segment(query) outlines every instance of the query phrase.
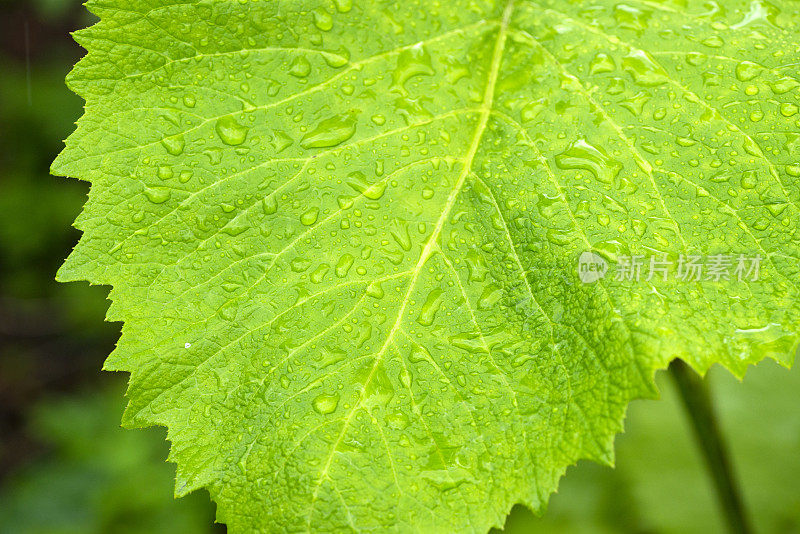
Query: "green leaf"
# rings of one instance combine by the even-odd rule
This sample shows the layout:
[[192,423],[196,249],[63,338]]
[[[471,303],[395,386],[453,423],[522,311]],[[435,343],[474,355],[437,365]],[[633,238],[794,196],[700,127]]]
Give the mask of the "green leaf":
[[[800,137],[798,122],[800,17],[794,0],[711,3],[693,0],[578,3],[550,0],[418,2],[359,1],[175,2],[103,0],[88,4],[102,22],[76,35],[89,52],[68,79],[71,87],[88,101],[85,113],[53,172],[92,181],[90,199],[76,224],[85,234],[58,277],[113,286],[109,320],[124,321],[123,336],[105,368],[131,373],[125,422],[129,426],[166,425],[178,469],[177,494],[207,486],[232,532],[379,530],[439,532],[486,531],[518,501],[540,512],[567,466],[582,458],[612,463],[614,441],[630,399],[655,395],[654,372],[679,356],[701,371],[718,362],[740,376],[749,364],[769,356],[788,366],[800,331],[798,298]],[[611,276],[581,284],[576,267],[580,254],[592,251],[620,272],[625,256],[740,255],[763,257],[759,277],[689,280],[658,276],[637,281]]]

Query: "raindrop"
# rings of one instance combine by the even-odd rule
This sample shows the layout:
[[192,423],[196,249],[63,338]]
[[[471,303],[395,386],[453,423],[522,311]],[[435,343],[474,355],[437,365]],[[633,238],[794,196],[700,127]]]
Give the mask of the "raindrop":
[[723,39],[716,35],[714,35],[702,41],[702,44],[711,48],[718,48],[723,47],[725,43]]
[[483,310],[490,309],[496,305],[501,300],[504,290],[495,284],[488,284],[484,289],[478,300],[478,308]]
[[608,156],[598,148],[590,144],[585,139],[581,139],[571,144],[567,150],[556,156],[556,165],[563,170],[580,169],[589,171],[599,180],[604,183],[613,183],[614,178],[618,175],[622,168],[622,164]]
[[289,73],[293,76],[301,78],[307,77],[311,71],[311,65],[305,56],[299,56],[294,59],[290,68]]
[[326,415],[332,413],[336,410],[339,400],[339,394],[321,394],[314,398],[312,402],[313,407],[319,414]]
[[790,165],[786,165],[786,172],[789,176],[796,177],[800,177],[800,164],[794,164]]
[[397,61],[397,65],[392,75],[393,79],[392,86],[397,89],[403,94],[406,94],[404,86],[407,81],[413,77],[423,75],[433,75],[435,72],[431,65],[431,56],[424,46],[418,45],[402,51],[399,55]]
[[295,258],[290,262],[290,266],[292,271],[300,273],[301,272],[305,272],[310,266],[312,262],[306,258]]
[[780,106],[780,113],[785,117],[792,117],[798,113],[798,106],[792,103],[782,103]]
[[424,326],[429,326],[433,324],[436,314],[441,309],[443,292],[440,288],[436,288],[429,293],[425,302],[422,307],[419,315],[417,319],[418,323]]
[[322,31],[330,31],[333,26],[333,17],[323,8],[321,7],[314,10],[313,15],[314,19],[314,23],[317,28]]
[[450,337],[449,340],[450,344],[457,348],[473,353],[476,353],[485,350],[480,334],[476,333],[462,333]]
[[467,254],[465,258],[469,274],[467,275],[470,282],[482,282],[485,280],[488,273],[488,267],[485,259],[483,255],[474,250],[470,250]]
[[385,182],[378,182],[374,184],[370,184],[366,179],[366,177],[361,171],[355,171],[349,175],[346,182],[350,187],[370,200],[379,200],[383,195],[387,185]]
[[345,13],[349,12],[352,8],[352,0],[333,0],[337,10],[341,13]]
[[614,9],[614,15],[619,27],[630,30],[633,30],[640,33],[648,28],[648,20],[651,16],[651,11],[643,11],[637,8],[623,4],[618,4]]
[[330,266],[326,263],[322,263],[310,274],[310,278],[313,283],[319,283],[323,281],[326,275],[330,271]]
[[394,430],[404,430],[409,426],[410,422],[409,417],[403,413],[397,411],[397,413],[386,415],[386,421],[389,427]]
[[162,144],[169,154],[176,156],[180,155],[183,153],[185,145],[185,140],[183,135],[176,135],[171,137],[168,137],[162,140]]
[[744,189],[754,189],[758,184],[758,177],[756,171],[747,171],[743,173],[741,181],[741,187]]
[[346,65],[349,61],[347,56],[338,54],[330,52],[322,52],[322,56],[325,61],[330,67],[335,68],[339,68]]
[[337,264],[335,270],[337,277],[344,278],[348,273],[352,266],[354,262],[354,258],[350,253],[342,255]]
[[800,82],[792,78],[784,77],[770,84],[770,87],[775,94],[779,95],[784,94],[800,86]]
[[316,223],[318,219],[319,213],[319,208],[315,207],[305,212],[301,217],[301,223],[306,226],[310,226]]
[[418,363],[424,361],[428,361],[432,360],[430,353],[423,347],[419,345],[413,345],[410,353],[408,358],[411,363]]
[[707,55],[697,52],[689,52],[686,56],[686,62],[693,66],[699,66],[703,64],[707,59]]
[[755,78],[759,75],[760,71],[760,67],[756,64],[749,61],[743,61],[737,65],[735,72],[737,79],[744,82],[749,81]]
[[280,153],[290,146],[294,142],[285,132],[278,130],[273,130],[273,137],[271,143],[270,141],[271,146],[275,149],[276,153]]
[[216,124],[216,131],[221,140],[227,145],[234,146],[242,145],[246,140],[249,130],[248,128],[241,125],[231,116],[227,116],[218,120]]
[[604,53],[598,53],[590,64],[590,74],[606,73],[616,71],[616,65],[611,57]]
[[668,77],[665,72],[649,55],[642,51],[636,51],[623,58],[622,66],[638,84],[648,87],[661,85],[668,82]]
[[410,251],[412,246],[411,238],[410,238],[407,226],[404,224],[397,223],[392,226],[390,232],[396,243],[405,251]]
[[274,195],[266,196],[262,201],[262,209],[266,215],[271,215],[277,212],[277,201]]
[[306,149],[311,148],[317,148],[334,147],[351,138],[356,133],[356,115],[353,113],[346,113],[333,116],[322,121],[317,125],[315,129],[307,133],[301,140],[301,146]]
[[161,204],[165,202],[170,198],[171,194],[170,189],[166,188],[146,188],[144,192],[149,201],[155,204]]
[[159,166],[157,173],[158,177],[162,180],[169,180],[174,176],[174,172],[172,168],[168,166]]
[[383,289],[381,283],[376,281],[369,284],[366,290],[366,294],[372,298],[379,299],[383,298],[385,294]]

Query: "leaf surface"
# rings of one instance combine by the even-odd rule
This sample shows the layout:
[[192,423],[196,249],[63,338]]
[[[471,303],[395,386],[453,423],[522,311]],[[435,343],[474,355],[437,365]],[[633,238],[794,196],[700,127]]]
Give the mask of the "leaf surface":
[[[86,113],[53,167],[54,173],[91,181],[90,199],[75,225],[85,233],[58,278],[112,285],[109,320],[124,321],[123,335],[105,368],[131,373],[125,422],[129,426],[166,425],[178,469],[177,494],[208,486],[231,532],[324,531],[480,532],[499,524],[515,501],[541,511],[566,467],[584,457],[608,463],[629,400],[656,394],[652,374],[679,356],[701,371],[718,362],[740,376],[749,364],[769,356],[788,366],[797,343],[800,174],[798,2],[792,0],[710,3],[691,0],[611,2],[374,1],[172,2],[105,0],[88,3],[102,21],[76,35],[89,52],[69,77],[70,87],[87,100]],[[659,276],[580,283],[577,258],[589,250],[616,266],[626,257],[737,254],[763,257],[759,279],[686,280]]]

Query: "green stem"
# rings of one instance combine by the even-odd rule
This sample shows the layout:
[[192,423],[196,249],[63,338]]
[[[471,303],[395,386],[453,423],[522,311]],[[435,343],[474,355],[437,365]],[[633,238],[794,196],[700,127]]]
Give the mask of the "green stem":
[[741,493],[735,478],[726,445],[719,429],[714,408],[707,384],[701,377],[684,362],[676,359],[668,367],[682,400],[685,411],[692,425],[694,434],[714,483],[719,503],[731,534],[753,534],[743,503]]

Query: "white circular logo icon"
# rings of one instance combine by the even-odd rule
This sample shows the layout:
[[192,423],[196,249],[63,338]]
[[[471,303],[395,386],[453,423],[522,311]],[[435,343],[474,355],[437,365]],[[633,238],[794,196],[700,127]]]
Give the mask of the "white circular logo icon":
[[593,252],[587,251],[581,254],[578,261],[578,274],[581,281],[585,284],[593,283],[605,276],[608,270],[608,265],[604,258]]

